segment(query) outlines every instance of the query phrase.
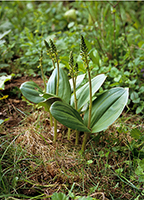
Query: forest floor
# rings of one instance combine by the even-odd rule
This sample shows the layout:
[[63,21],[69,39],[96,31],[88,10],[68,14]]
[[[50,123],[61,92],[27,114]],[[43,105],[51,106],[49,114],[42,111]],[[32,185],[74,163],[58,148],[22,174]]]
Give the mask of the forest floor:
[[11,79],[11,80],[6,82],[5,85],[5,90],[0,92],[4,95],[9,95],[8,98],[5,99],[0,102],[1,106],[0,107],[0,119],[4,119],[9,118],[9,120],[5,122],[5,127],[6,129],[10,129],[13,127],[18,126],[18,125],[20,122],[25,116],[27,112],[30,113],[32,108],[32,106],[28,105],[26,101],[24,101],[21,97],[21,93],[19,89],[20,85],[25,82],[28,81],[33,81],[38,84],[38,85],[43,87],[43,81],[40,76],[34,77],[23,76],[23,77]]
[[[132,159],[132,156],[128,146],[133,140],[130,135],[130,130],[135,124],[135,129],[140,127],[142,131],[144,128],[143,121],[141,116],[129,114],[125,112],[123,112],[119,120],[116,121],[108,130],[97,135],[89,141],[84,155],[81,154],[81,144],[83,135],[81,132],[79,141],[80,145],[76,147],[74,144],[75,132],[72,132],[70,141],[67,140],[67,128],[58,123],[58,136],[56,144],[53,144],[53,127],[51,128],[48,114],[41,109],[36,109],[31,105],[19,96],[20,91],[18,89],[23,82],[32,80],[43,87],[43,80],[39,77],[20,77],[6,82],[3,94],[4,95],[10,94],[8,98],[1,101],[0,114],[0,118],[3,119],[9,118],[10,119],[2,124],[0,130],[1,142],[3,142],[6,138],[18,146],[20,146],[20,150],[15,150],[17,151],[14,156],[6,159],[13,159],[17,164],[16,173],[20,180],[15,189],[19,193],[32,197],[41,195],[41,198],[37,197],[34,199],[50,199],[50,196],[55,192],[63,192],[72,198],[72,189],[75,196],[90,195],[98,199],[123,199],[127,200],[133,198],[136,189],[132,185],[138,184],[134,181],[129,183],[130,176],[133,181],[135,176],[130,163]],[[12,172],[13,172],[15,166],[9,165],[5,165],[9,161],[4,160],[2,164],[3,171],[5,172],[5,168]],[[143,184],[141,183],[138,188],[142,191]],[[10,180],[13,179],[14,175],[8,175]],[[4,147],[1,148],[4,152]],[[127,177],[125,179],[121,177]]]

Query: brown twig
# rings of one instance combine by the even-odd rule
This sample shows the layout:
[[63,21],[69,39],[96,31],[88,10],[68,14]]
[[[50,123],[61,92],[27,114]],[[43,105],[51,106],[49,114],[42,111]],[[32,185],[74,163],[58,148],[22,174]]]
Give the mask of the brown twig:
[[90,195],[92,197],[98,195],[102,195],[103,199],[104,200],[106,200],[105,196],[103,192],[96,192]]

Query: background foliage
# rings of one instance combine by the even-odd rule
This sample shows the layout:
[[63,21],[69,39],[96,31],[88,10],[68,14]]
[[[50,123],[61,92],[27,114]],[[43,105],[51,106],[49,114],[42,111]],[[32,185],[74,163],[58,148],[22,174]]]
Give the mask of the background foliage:
[[61,67],[68,67],[68,56],[71,49],[74,49],[74,55],[79,65],[79,70],[82,74],[85,72],[79,56],[77,57],[79,50],[79,43],[80,39],[79,35],[83,34],[89,42],[88,43],[93,71],[93,76],[100,73],[105,73],[108,77],[108,78],[103,88],[103,91],[109,87],[117,86],[130,87],[130,99],[129,101],[131,109],[137,113],[143,113],[144,101],[143,67],[144,59],[143,53],[144,43],[143,37],[144,31],[143,20],[144,16],[143,9],[144,6],[142,1],[127,3],[129,2],[85,2],[78,1],[74,2],[6,2],[1,2],[0,13],[0,31],[1,35],[0,40],[0,68],[1,72],[9,74],[13,73],[17,76],[27,75],[33,75],[40,74],[40,70],[37,67],[39,63],[40,51],[43,50],[43,65],[45,74],[48,75],[52,68],[52,62],[46,54],[46,50],[44,44],[44,39],[54,39],[57,47],[60,52]]

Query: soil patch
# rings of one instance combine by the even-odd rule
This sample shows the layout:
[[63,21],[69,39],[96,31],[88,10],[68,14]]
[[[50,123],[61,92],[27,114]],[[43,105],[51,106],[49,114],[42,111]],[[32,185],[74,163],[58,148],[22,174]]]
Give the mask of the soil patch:
[[27,102],[22,99],[22,97],[21,93],[19,89],[20,85],[26,81],[33,81],[41,87],[43,88],[43,81],[40,76],[33,77],[23,76],[23,77],[11,79],[11,80],[6,82],[5,85],[5,90],[1,91],[2,96],[8,95],[8,97],[7,98],[0,101],[0,119],[9,119],[2,125],[4,125],[6,129],[10,129],[12,127],[18,126],[18,125],[20,122],[27,114],[32,112],[34,106],[27,104]]

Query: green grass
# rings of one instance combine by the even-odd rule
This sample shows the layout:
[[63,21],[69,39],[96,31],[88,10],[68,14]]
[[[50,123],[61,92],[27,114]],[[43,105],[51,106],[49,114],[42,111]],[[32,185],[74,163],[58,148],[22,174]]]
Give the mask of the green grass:
[[92,196],[96,198],[100,198],[104,194],[106,198],[118,200],[119,199],[143,199],[143,195],[144,179],[140,178],[138,171],[138,162],[144,159],[138,155],[134,154],[134,149],[141,150],[138,143],[138,140],[134,140],[130,135],[131,130],[137,127],[142,134],[143,128],[143,121],[142,117],[126,114],[110,127],[107,131],[99,133],[97,136],[91,138],[90,142],[87,145],[87,149],[84,154],[81,154],[80,147],[75,147],[74,144],[73,135],[71,135],[70,141],[67,140],[66,129],[59,124],[58,126],[59,132],[58,137],[58,141],[55,146],[52,143],[52,138],[51,131],[49,127],[49,119],[45,120],[46,113],[40,111],[32,114],[24,121],[22,125],[14,129],[13,133],[5,135],[0,138],[1,142],[1,157],[0,190],[0,199],[40,199],[49,198],[55,192],[61,192],[67,195],[73,199],[74,196]]

